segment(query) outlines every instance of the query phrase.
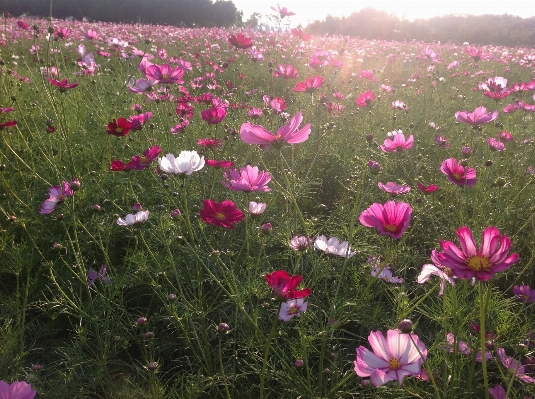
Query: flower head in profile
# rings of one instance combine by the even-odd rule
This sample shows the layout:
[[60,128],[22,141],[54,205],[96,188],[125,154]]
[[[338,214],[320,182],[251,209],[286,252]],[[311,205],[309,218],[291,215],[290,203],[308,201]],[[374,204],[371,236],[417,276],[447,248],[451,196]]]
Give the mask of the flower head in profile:
[[[128,164],[124,165],[124,168],[119,170],[143,170],[147,168],[157,157],[161,153],[162,149],[158,146],[154,146],[144,151],[142,155],[136,155],[132,156],[131,160]],[[118,162],[115,159],[112,163],[111,170],[118,170],[114,168],[114,162]]]
[[234,46],[241,49],[246,49],[252,47],[252,39],[245,36],[241,33],[237,34],[239,35],[231,35],[228,40],[229,43]]
[[140,224],[148,220],[149,215],[149,211],[147,210],[143,210],[139,211],[135,214],[127,214],[124,219],[122,218],[118,218],[116,222],[118,226],[129,226],[133,225]]
[[381,150],[384,152],[389,152],[404,151],[413,148],[414,138],[411,134],[406,140],[403,133],[397,133],[393,135],[392,139],[388,138],[384,140],[384,144],[380,146]]
[[362,212],[359,218],[360,223],[367,227],[377,228],[380,235],[387,235],[395,239],[400,238],[403,233],[407,228],[410,222],[412,212],[412,208],[408,203],[389,201],[384,204],[374,203],[369,208]]
[[46,79],[54,86],[59,88],[60,92],[64,92],[70,89],[77,87],[80,84],[76,83],[68,83],[67,79],[62,79],[64,80],[60,81],[53,79],[47,77]]
[[132,126],[130,122],[125,118],[119,118],[118,120],[114,119],[110,122],[108,123],[107,128],[107,133],[118,137],[125,136],[128,134],[131,129]]
[[348,241],[340,242],[337,237],[332,237],[328,239],[323,235],[319,235],[316,239],[314,243],[315,248],[322,251],[327,254],[331,254],[339,256],[346,258],[350,258],[354,256],[357,252],[352,252]]
[[63,181],[61,186],[57,185],[49,188],[48,192],[49,198],[42,202],[39,214],[43,215],[50,214],[54,210],[56,206],[64,201],[68,196],[73,196],[74,192],[70,185],[70,183],[66,181]]
[[388,265],[387,266],[377,265],[370,272],[371,276],[376,277],[386,282],[394,284],[399,284],[403,282],[404,280],[403,278],[396,276],[393,275],[392,271]]
[[470,187],[475,184],[478,180],[476,177],[476,171],[472,168],[464,166],[454,158],[450,158],[442,162],[441,168],[441,172],[445,174],[449,181],[457,185],[462,186]]
[[393,109],[404,110],[408,110],[408,106],[403,102],[398,100],[396,100],[392,102],[392,107]]
[[427,350],[424,344],[420,341],[418,336],[413,334],[403,334],[396,330],[388,330],[386,340],[381,331],[371,332],[368,338],[370,344],[373,352],[362,346],[356,349],[357,354],[354,363],[354,369],[359,377],[370,377],[372,383],[378,387],[383,385],[391,381],[398,381],[400,387],[405,377],[410,376],[415,376],[421,374],[421,365],[427,356]]
[[516,297],[520,298],[523,302],[527,304],[535,302],[535,290],[531,289],[529,286],[525,285],[515,285],[513,288],[513,293]]
[[301,143],[307,140],[311,132],[311,124],[307,124],[301,128],[299,128],[303,120],[302,112],[298,112],[284,125],[278,129],[276,135],[259,125],[253,125],[248,122],[243,124],[240,129],[240,137],[245,143],[258,145],[265,149],[269,149],[272,144],[284,144],[282,143],[294,144]]
[[324,83],[324,79],[322,76],[318,75],[317,76],[310,78],[306,78],[305,81],[301,82],[297,82],[294,88],[293,89],[294,92],[301,92],[312,93],[314,92],[321,87]]
[[286,7],[282,7],[282,9],[278,3],[276,8],[273,6],[269,7],[273,10],[279,13],[281,19],[282,18],[287,17],[295,15],[295,13],[290,11],[288,11]]
[[31,385],[23,381],[15,381],[9,384],[4,381],[0,381],[0,398],[5,399],[34,399],[37,393],[36,391],[32,389]]
[[432,275],[438,276],[441,280],[440,285],[439,296],[443,295],[446,284],[444,283],[448,282],[452,285],[455,285],[455,281],[451,269],[444,267],[440,265],[439,266],[432,264],[424,264],[420,273],[417,278],[417,282],[420,284],[427,282]]
[[231,167],[234,166],[235,163],[231,161],[223,160],[206,160],[205,163],[208,166],[221,169],[222,168],[226,169]]
[[360,107],[366,107],[368,106],[375,100],[376,96],[372,91],[368,90],[367,91],[359,95],[356,100],[356,105]]
[[311,288],[297,289],[303,278],[301,275],[291,276],[284,270],[278,270],[266,275],[265,279],[268,285],[272,290],[275,297],[280,300],[285,301],[302,298],[304,298],[310,295],[312,291]]
[[15,126],[17,125],[17,121],[15,120],[11,121],[5,122],[4,123],[0,123],[0,131],[4,129],[6,127]]
[[197,171],[201,170],[204,166],[205,163],[204,156],[200,156],[196,151],[182,151],[177,158],[172,154],[168,154],[164,157],[158,159],[158,163],[161,170],[167,173],[176,174],[182,176],[188,176]]
[[397,195],[405,194],[409,192],[410,192],[411,188],[410,186],[402,185],[397,184],[393,182],[388,182],[385,184],[379,181],[378,186],[378,187],[385,192],[390,194]]
[[493,121],[497,119],[498,115],[498,111],[496,110],[492,112],[487,112],[487,110],[484,106],[480,106],[472,112],[466,111],[459,111],[455,113],[456,120],[465,123],[475,126],[488,123]]
[[421,183],[417,183],[417,186],[418,188],[423,194],[428,195],[433,193],[439,190],[440,188],[439,186],[431,184],[427,186]]
[[271,175],[266,171],[259,171],[258,166],[252,167],[248,164],[245,168],[241,168],[239,172],[233,168],[224,173],[224,180],[222,182],[223,186],[233,191],[255,192],[264,192],[271,191],[267,185],[271,179]]
[[287,322],[296,317],[300,317],[301,313],[306,311],[308,306],[308,302],[306,302],[302,297],[297,299],[293,299],[285,302],[282,302],[278,313],[278,319],[282,321]]
[[506,149],[504,143],[494,138],[487,138],[486,141],[489,147],[492,151],[505,151]]
[[212,225],[231,229],[235,228],[235,224],[239,223],[245,217],[242,211],[236,208],[236,206],[232,201],[226,200],[220,203],[206,198],[203,202],[203,208],[200,210],[199,215],[204,222]]
[[441,251],[433,250],[431,255],[431,259],[435,265],[451,269],[452,274],[462,279],[470,279],[474,278],[480,281],[487,281],[497,273],[506,270],[518,261],[519,255],[514,253],[509,256],[509,251],[512,245],[510,238],[505,235],[501,235],[498,229],[492,226],[487,227],[482,234],[481,244],[480,248],[477,247],[469,227],[463,226],[456,233],[462,248],[458,248],[452,241],[440,241]]
[[254,201],[251,201],[249,204],[249,213],[252,215],[259,215],[264,213],[267,206],[267,204],[265,203],[258,203]]
[[100,268],[98,272],[96,271],[92,268],[89,269],[87,273],[88,282],[87,283],[88,287],[92,287],[98,280],[102,281],[105,285],[110,283],[110,279],[107,275],[107,264],[103,264]]

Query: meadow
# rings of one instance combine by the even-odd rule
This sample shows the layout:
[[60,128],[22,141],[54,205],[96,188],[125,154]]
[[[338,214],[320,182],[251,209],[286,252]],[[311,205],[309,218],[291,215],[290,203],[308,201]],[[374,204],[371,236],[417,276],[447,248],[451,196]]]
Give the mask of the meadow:
[[[535,271],[535,121],[534,49],[433,42],[373,41],[341,36],[310,37],[304,31],[205,29],[3,17],[0,50],[0,398],[527,398],[535,395]],[[280,21],[290,16],[279,8]]]

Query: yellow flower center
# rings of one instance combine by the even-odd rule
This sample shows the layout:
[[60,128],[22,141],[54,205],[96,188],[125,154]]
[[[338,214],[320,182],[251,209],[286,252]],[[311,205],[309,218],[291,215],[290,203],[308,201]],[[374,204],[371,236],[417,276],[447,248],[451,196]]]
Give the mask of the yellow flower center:
[[395,370],[399,370],[397,369],[401,368],[401,364],[397,358],[393,357],[391,358],[390,358],[388,362],[390,369]]
[[452,175],[455,180],[461,180],[461,175],[458,173],[453,173]]
[[394,225],[388,224],[390,225],[383,225],[384,230],[385,230],[392,233],[396,231],[398,226]]
[[298,313],[298,308],[296,307],[291,307],[288,311],[289,314],[293,315]]
[[220,220],[224,220],[225,218],[225,214],[221,212],[216,212],[216,216],[215,214],[216,219]]
[[444,267],[443,271],[444,271],[445,274],[449,277],[453,278],[454,275],[452,269],[448,267]]
[[119,127],[117,127],[116,129],[115,127],[115,132],[120,133],[124,132],[123,131],[123,129]]
[[475,255],[477,256],[472,256],[466,259],[466,263],[468,267],[474,271],[487,271],[490,265],[490,262],[488,258],[480,255]]
[[147,163],[148,159],[145,155],[141,155],[140,158],[140,162],[143,163]]

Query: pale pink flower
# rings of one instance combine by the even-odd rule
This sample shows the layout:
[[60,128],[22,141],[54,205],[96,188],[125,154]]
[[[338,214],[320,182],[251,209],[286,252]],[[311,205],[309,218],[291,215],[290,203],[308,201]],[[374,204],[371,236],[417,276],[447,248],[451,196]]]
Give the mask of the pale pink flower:
[[327,254],[332,254],[346,258],[350,258],[354,256],[357,252],[351,252],[351,248],[349,245],[348,241],[340,242],[337,237],[332,237],[328,239],[323,235],[319,235],[316,239],[314,243],[315,248],[322,251]]
[[378,187],[382,190],[390,194],[399,195],[404,194],[410,192],[411,188],[410,186],[400,185],[392,182],[388,182],[385,184],[381,183],[383,182],[378,182]]
[[263,203],[258,203],[254,201],[251,201],[249,204],[249,213],[253,215],[259,215],[263,213],[265,211],[267,204]]
[[116,224],[122,226],[128,226],[145,222],[148,218],[149,216],[149,212],[150,211],[146,210],[144,211],[140,211],[135,214],[127,214],[124,219],[122,218],[117,219]]
[[496,110],[492,112],[487,112],[487,109],[483,106],[476,108],[473,112],[463,111],[459,111],[455,113],[455,117],[458,121],[466,123],[473,125],[477,125],[484,124],[491,122],[497,119],[498,115],[498,111]]
[[271,179],[271,175],[266,171],[259,171],[257,166],[252,167],[248,164],[245,168],[241,168],[239,172],[234,169],[229,169],[223,176],[225,180],[221,182],[223,186],[233,191],[256,192],[266,192],[271,190],[267,185]]
[[301,313],[306,311],[308,306],[308,302],[305,302],[305,298],[299,298],[280,303],[282,304],[278,313],[278,319],[285,322],[291,321],[290,320],[295,317],[300,317]]

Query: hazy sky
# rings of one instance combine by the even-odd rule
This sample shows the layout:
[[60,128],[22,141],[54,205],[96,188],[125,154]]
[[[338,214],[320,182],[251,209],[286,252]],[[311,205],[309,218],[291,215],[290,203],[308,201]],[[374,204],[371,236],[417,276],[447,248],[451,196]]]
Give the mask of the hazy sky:
[[242,10],[244,14],[243,20],[246,21],[253,12],[258,12],[264,14],[270,14],[275,13],[269,8],[273,5],[276,9],[278,3],[282,7],[286,7],[289,11],[296,12],[295,16],[290,17],[291,27],[301,24],[305,26],[314,20],[323,20],[327,14],[338,17],[348,16],[352,13],[367,7],[371,7],[380,10],[408,19],[425,18],[450,14],[465,14],[472,15],[495,14],[509,14],[527,18],[535,16],[535,1],[419,1],[376,1],[300,0],[274,1],[264,0],[232,0],[238,10]]

